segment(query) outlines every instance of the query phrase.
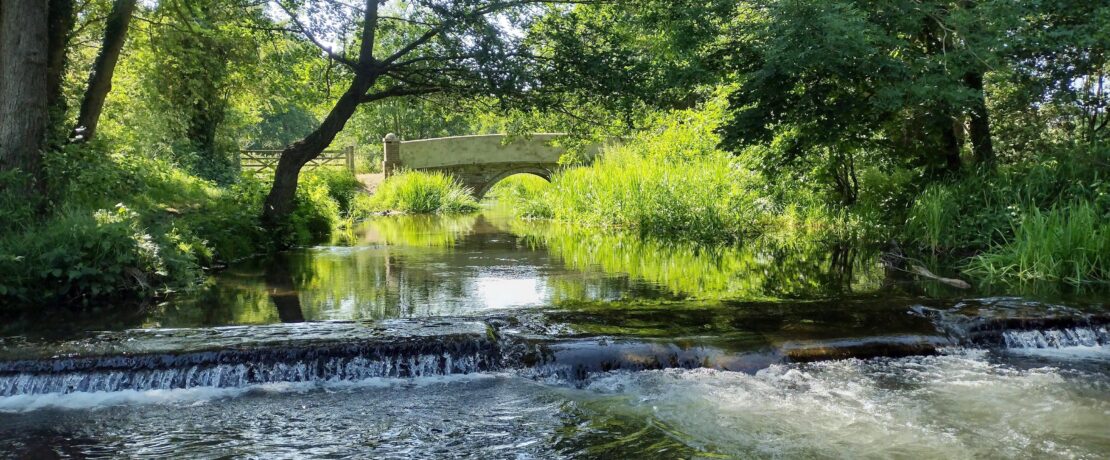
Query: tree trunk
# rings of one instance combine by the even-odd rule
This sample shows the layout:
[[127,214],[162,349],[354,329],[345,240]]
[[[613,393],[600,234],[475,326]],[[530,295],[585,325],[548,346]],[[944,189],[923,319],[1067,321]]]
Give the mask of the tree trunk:
[[67,61],[66,54],[75,19],[74,8],[72,0],[50,0],[49,5],[48,43],[47,90],[48,95],[47,102],[50,109],[52,121],[64,119],[66,108],[65,99],[62,93],[62,84],[64,80]]
[[943,117],[939,122],[942,140],[942,151],[945,161],[945,169],[950,172],[957,172],[961,169],[960,146],[960,142],[954,125],[955,121],[947,117]]
[[136,4],[136,0],[116,0],[108,17],[102,44],[98,55],[95,61],[82,102],[76,126],[72,136],[82,142],[89,140],[94,136],[106,98],[112,87],[112,80],[115,68],[127,35],[131,18]]
[[0,126],[0,170],[20,169],[32,175],[38,187],[42,186],[41,164],[42,156],[41,150],[47,120],[48,106],[47,68],[48,64],[48,3],[43,0],[0,0],[4,14],[0,23],[0,50],[4,51],[0,70]]
[[983,74],[979,72],[967,72],[964,77],[964,84],[975,92],[976,96],[972,104],[970,116],[970,139],[973,152],[978,163],[989,165],[993,164],[995,160],[988,111],[986,106],[983,79]]
[[270,228],[278,228],[293,211],[295,195],[300,171],[307,162],[319,156],[322,151],[328,147],[356,110],[362,97],[374,83],[376,76],[360,73],[354,79],[351,85],[335,104],[321,125],[304,139],[284,149],[280,156],[271,190],[264,203],[262,216],[263,224]]

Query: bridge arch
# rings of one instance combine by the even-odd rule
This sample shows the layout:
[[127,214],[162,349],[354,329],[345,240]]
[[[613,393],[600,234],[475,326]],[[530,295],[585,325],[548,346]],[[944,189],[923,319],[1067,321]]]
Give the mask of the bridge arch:
[[[383,170],[387,178],[398,169],[428,171],[442,171],[456,177],[462,184],[470,189],[476,198],[480,199],[499,181],[511,175],[523,173],[535,175],[550,181],[555,172],[562,168],[558,161],[566,150],[555,145],[553,141],[565,135],[556,133],[541,133],[509,138],[500,134],[451,137],[404,141],[391,133],[384,138]],[[584,153],[587,158],[593,158],[600,146],[590,146]]]
[[497,183],[511,176],[519,174],[527,174],[539,177],[550,183],[553,176],[556,171],[551,169],[534,167],[519,167],[521,168],[508,169],[491,177],[488,181],[483,181],[482,187],[485,189],[472,189],[476,197],[480,199],[486,195]]

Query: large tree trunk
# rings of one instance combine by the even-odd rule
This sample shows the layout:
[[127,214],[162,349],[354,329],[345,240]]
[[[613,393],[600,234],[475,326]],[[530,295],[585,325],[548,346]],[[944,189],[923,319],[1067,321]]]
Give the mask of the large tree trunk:
[[322,151],[328,147],[356,110],[362,97],[373,84],[375,78],[369,75],[360,75],[355,77],[351,85],[335,104],[321,125],[304,139],[288,147],[281,153],[271,190],[264,204],[262,217],[264,225],[270,228],[278,228],[293,211],[295,197],[300,171],[307,162],[319,156]]
[[136,0],[116,0],[108,17],[102,44],[98,55],[95,61],[82,102],[73,137],[82,141],[91,139],[95,133],[106,98],[112,87],[112,79],[117,62],[126,39],[130,21],[136,5]]
[[948,117],[942,117],[938,124],[941,132],[941,141],[942,152],[945,162],[945,169],[950,172],[957,172],[961,169],[960,146],[960,140],[955,128],[955,120]]
[[983,74],[979,72],[968,72],[964,77],[964,84],[976,92],[976,98],[972,103],[970,117],[970,138],[972,149],[977,161],[981,164],[992,165],[995,159],[988,111],[986,105],[983,78]]
[[43,143],[48,111],[47,99],[48,95],[47,75],[48,57],[48,3],[44,0],[0,0],[0,8],[3,12],[0,24],[0,49],[3,53],[2,64],[0,68],[0,160],[0,170],[20,169],[30,174],[36,179],[38,186],[42,186],[41,162],[42,157],[41,148]]
[[271,229],[281,228],[294,208],[294,202],[300,171],[307,162],[317,157],[334,139],[342,129],[364,99],[368,90],[374,85],[378,78],[380,70],[376,69],[373,54],[379,2],[375,0],[366,0],[359,55],[355,68],[355,75],[350,86],[339,99],[319,127],[304,139],[286,148],[280,156],[272,188],[263,205],[262,216],[263,225]]
[[75,19],[74,8],[72,0],[50,0],[49,4],[48,45],[47,86],[48,98],[47,102],[52,112],[52,119],[61,120],[64,116],[66,108],[65,99],[62,93],[62,84],[64,80],[67,61],[66,54]]

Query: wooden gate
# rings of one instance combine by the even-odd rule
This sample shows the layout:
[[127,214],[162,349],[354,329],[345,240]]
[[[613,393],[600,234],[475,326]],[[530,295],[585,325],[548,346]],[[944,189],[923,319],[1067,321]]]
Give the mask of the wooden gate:
[[[282,150],[241,149],[239,159],[241,171],[256,174],[273,174],[276,169]],[[354,146],[350,146],[340,150],[325,150],[316,158],[307,163],[302,171],[310,171],[320,167],[346,167],[353,173],[355,172],[354,151]]]

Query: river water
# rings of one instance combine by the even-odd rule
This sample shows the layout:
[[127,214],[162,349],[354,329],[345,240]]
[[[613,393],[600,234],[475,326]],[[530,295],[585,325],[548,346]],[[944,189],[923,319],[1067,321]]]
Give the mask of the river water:
[[877,262],[877,254],[851,245],[813,241],[768,242],[718,251],[654,243],[627,235],[591,234],[489,212],[463,217],[380,217],[367,222],[330,244],[236,263],[212,277],[204,287],[131,314],[108,314],[47,324],[15,318],[4,327],[0,341],[0,455],[29,458],[301,457],[460,458],[1106,458],[1110,450],[1110,337],[1104,293],[1019,292],[985,286],[971,293],[889,275]]

